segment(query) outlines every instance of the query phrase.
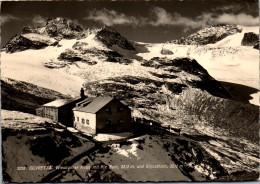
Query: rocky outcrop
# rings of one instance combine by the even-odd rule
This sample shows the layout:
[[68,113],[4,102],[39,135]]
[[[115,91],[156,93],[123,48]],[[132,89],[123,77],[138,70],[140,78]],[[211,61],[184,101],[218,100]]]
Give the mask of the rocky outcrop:
[[236,33],[240,33],[242,30],[237,27],[237,25],[216,25],[218,26],[213,26],[206,28],[203,29],[187,37],[182,37],[182,38],[178,40],[174,40],[169,43],[172,43],[186,45],[203,45],[212,44],[217,42],[221,40],[230,35],[232,35]]
[[242,46],[254,46],[258,44],[259,42],[259,35],[252,32],[247,32],[249,33],[245,33],[241,43]]
[[161,53],[163,55],[173,55],[173,52],[170,50],[162,48]]
[[54,39],[47,36],[36,33],[27,33],[25,34],[17,35],[12,38],[11,39],[4,47],[5,48],[7,53],[12,53],[22,51],[29,49],[40,49],[44,48],[48,46],[56,46],[58,43],[58,41]]
[[47,19],[46,25],[45,28],[45,33],[52,37],[58,37],[62,38],[69,39],[77,38],[81,31],[82,33],[83,29],[83,28],[72,21],[71,20],[59,17],[57,18],[51,18]]
[[155,57],[148,61],[144,61],[141,65],[148,67],[150,67],[159,68],[172,73],[178,73],[183,71],[195,76],[199,77],[201,80],[194,80],[190,79],[184,84],[189,84],[190,86],[194,88],[198,88],[202,90],[204,90],[215,96],[226,98],[230,98],[229,94],[222,85],[208,74],[207,70],[204,69],[196,60],[188,58],[178,58],[171,60],[171,59]]
[[33,28],[29,26],[25,27],[24,27],[22,32],[23,34],[28,33],[36,33],[44,35],[47,35],[56,39],[59,40],[63,38],[68,39],[72,39],[80,37],[82,34],[83,36],[84,29],[80,26],[76,24],[71,20],[65,18],[59,17],[55,18],[48,18],[46,21],[45,26],[37,28]]
[[[84,42],[76,42],[72,47],[72,49],[66,49],[64,53],[63,51],[58,58],[58,60],[68,61],[70,62],[81,61],[90,65],[93,65],[100,61],[111,62],[127,65],[132,63],[132,60],[128,58],[123,58],[123,56],[117,52],[113,50],[105,48],[102,49],[94,47],[88,47],[88,43]],[[92,59],[95,58],[97,59]]]
[[253,48],[259,50],[259,44],[260,43],[256,44]]
[[110,27],[106,26],[104,26],[101,30],[97,32],[96,37],[97,39],[109,47],[114,46],[112,45],[117,45],[117,46],[122,48],[124,49],[131,50],[135,50],[134,46],[125,38],[120,35],[116,30]]
[[33,33],[37,33],[37,29],[31,27],[31,26],[27,26],[23,28],[22,33],[22,34]]
[[77,47],[73,50],[74,49],[68,49],[64,51],[66,52],[61,53],[59,57],[58,56],[58,60],[61,60],[71,62],[81,61],[90,65],[94,65],[98,62],[90,58],[95,57],[96,57],[100,60],[107,62],[111,62],[123,64],[127,65],[132,63],[132,60],[127,58],[123,58],[120,54],[115,51],[111,50],[101,50],[94,48],[82,50],[78,50]]
[[57,58],[60,60],[62,60],[72,62],[79,61],[83,61],[84,59],[75,52],[73,50],[67,49],[66,48],[65,52],[61,53],[59,57]]
[[20,51],[23,51],[29,49],[39,49],[44,48],[48,46],[48,44],[43,42],[37,41],[33,41],[21,35],[15,35],[5,46],[6,52],[8,53],[12,53]]

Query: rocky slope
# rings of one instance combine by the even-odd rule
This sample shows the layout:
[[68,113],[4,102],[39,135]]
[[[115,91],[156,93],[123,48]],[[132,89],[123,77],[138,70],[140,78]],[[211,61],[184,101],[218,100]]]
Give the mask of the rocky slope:
[[2,78],[1,81],[1,94],[2,98],[1,105],[3,109],[11,110],[15,110],[23,112],[27,112],[33,114],[35,114],[35,109],[39,107],[43,104],[47,103],[58,98],[68,98],[69,96],[62,95],[61,93],[44,88],[31,84],[6,78]]
[[[79,158],[74,164],[93,166],[88,173],[74,169],[64,172],[55,171],[45,174],[42,181],[137,181],[143,181],[148,180],[136,170],[119,169],[112,167],[108,170],[102,168],[102,174],[95,172],[95,165],[123,164],[130,163],[135,166],[144,164],[142,158],[149,162],[156,161],[174,166],[176,175],[171,175],[172,170],[144,170],[147,174],[151,173],[151,181],[202,181],[211,180],[238,181],[242,179],[247,180],[255,180],[258,176],[258,120],[258,107],[246,102],[242,103],[231,100],[232,96],[223,85],[211,76],[217,67],[217,73],[223,77],[229,76],[224,72],[230,71],[234,80],[239,81],[249,78],[255,82],[255,57],[258,51],[250,47],[241,47],[241,41],[245,32],[251,32],[246,29],[242,30],[236,26],[216,26],[200,31],[181,43],[190,46],[178,45],[173,43],[155,44],[136,43],[123,37],[114,29],[107,27],[99,29],[86,29],[79,27],[68,20],[60,18],[46,20],[46,25],[41,28],[26,28],[22,34],[31,39],[59,42],[55,45],[48,45],[43,48],[23,49],[19,46],[11,53],[2,52],[2,78],[3,89],[2,94],[6,97],[3,104],[5,108],[29,112],[41,102],[65,96],[77,96],[82,85],[85,89],[88,96],[112,96],[126,101],[132,110],[133,117],[139,119],[143,124],[138,126],[134,132],[134,138],[121,143],[113,142],[108,142],[104,148],[100,147],[90,153]],[[5,119],[10,129],[16,129],[14,125],[23,126],[18,120],[10,119],[13,114]],[[15,145],[20,136],[13,136],[10,141],[7,135],[5,144]],[[22,121],[25,129],[30,123],[25,117]],[[59,138],[54,136],[52,141],[63,143]],[[12,172],[6,172],[11,178],[15,176]],[[31,139],[27,132],[23,139]],[[10,157],[4,157],[6,163],[10,162]],[[74,131],[68,135],[73,136],[79,135]],[[147,156],[147,152],[155,154]],[[15,97],[18,93],[22,98]],[[201,46],[194,46],[190,44],[198,44]],[[24,70],[31,71],[25,74]],[[168,130],[169,125],[172,129]]]
[[134,46],[126,39],[121,36],[116,30],[110,27],[106,26],[105,26],[99,31],[98,31],[96,36],[98,39],[100,41],[105,44],[109,47],[113,46],[111,45],[116,45],[124,49],[131,50],[135,50]]
[[48,119],[35,116],[30,114],[13,111],[2,110],[2,145],[3,153],[2,151],[3,159],[3,181],[8,182],[40,182],[42,178],[52,172],[55,166],[61,166],[73,159],[76,155],[92,148],[95,144],[89,140],[78,135],[76,135],[70,132],[63,126],[57,124]]
[[[242,46],[241,43],[244,37],[244,35],[251,32],[257,35],[259,34],[259,27],[253,27],[237,26],[241,31],[228,36],[219,41],[215,43],[211,43],[206,45],[184,45],[171,43],[153,44],[146,44],[146,48],[150,51],[138,54],[140,56],[148,60],[155,56],[160,57],[166,57],[171,59],[178,57],[187,57],[192,58],[197,60],[199,64],[203,66],[215,79],[225,82],[231,86],[238,84],[244,86],[243,93],[247,95],[250,102],[254,104],[259,105],[259,93],[253,92],[254,91],[258,91],[259,86],[258,81],[259,77],[258,76],[259,71],[255,68],[259,67],[258,57],[259,59],[259,52],[251,46]],[[170,51],[172,53],[166,55],[164,54],[164,50]],[[254,88],[251,93],[247,88]],[[232,91],[238,91],[236,88]],[[256,44],[255,48],[258,48]]]
[[[58,42],[53,39],[49,38],[49,37],[36,34],[28,33],[30,34],[25,34],[14,36],[5,46],[5,48],[6,52],[11,53],[22,51],[30,49],[41,49],[46,47],[49,46],[57,45]],[[37,38],[42,38],[40,39]],[[37,39],[34,39],[35,38]]]

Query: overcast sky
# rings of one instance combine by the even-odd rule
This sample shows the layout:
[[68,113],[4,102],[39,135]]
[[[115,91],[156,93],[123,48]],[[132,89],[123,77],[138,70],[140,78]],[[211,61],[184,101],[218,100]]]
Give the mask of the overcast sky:
[[92,1],[84,2],[80,1],[76,2],[45,2],[41,1],[35,2],[2,2],[1,9],[1,32],[2,44],[5,44],[13,35],[21,33],[23,26],[41,26],[46,18],[53,17],[64,17],[74,20],[86,28],[91,27],[100,27],[104,25],[113,26],[119,32],[128,39],[143,42],[163,42],[179,38],[182,36],[192,33],[197,30],[210,25],[217,24],[236,24],[250,26],[259,26],[258,4],[257,0],[240,1],[230,0],[225,1],[195,0],[183,0],[181,1],[140,1],[136,2],[132,1],[125,2],[119,1]]

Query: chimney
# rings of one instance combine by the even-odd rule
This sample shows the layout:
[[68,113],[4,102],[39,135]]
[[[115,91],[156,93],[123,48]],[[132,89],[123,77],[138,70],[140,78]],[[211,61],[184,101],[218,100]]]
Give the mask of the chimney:
[[82,87],[80,91],[80,96],[81,98],[85,98],[84,89]]

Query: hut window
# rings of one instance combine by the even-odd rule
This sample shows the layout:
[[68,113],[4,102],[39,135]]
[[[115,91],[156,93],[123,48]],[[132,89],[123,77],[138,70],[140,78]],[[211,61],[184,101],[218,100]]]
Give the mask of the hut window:
[[123,107],[119,107],[117,108],[118,112],[122,112],[123,111]]
[[106,120],[106,125],[111,125],[112,121],[111,123],[111,120]]
[[77,121],[79,121],[79,117],[77,117]]
[[85,119],[82,118],[82,123],[85,124]]
[[111,112],[111,108],[106,108],[106,112],[109,113]]
[[86,119],[86,124],[89,125],[89,121],[90,120]]

